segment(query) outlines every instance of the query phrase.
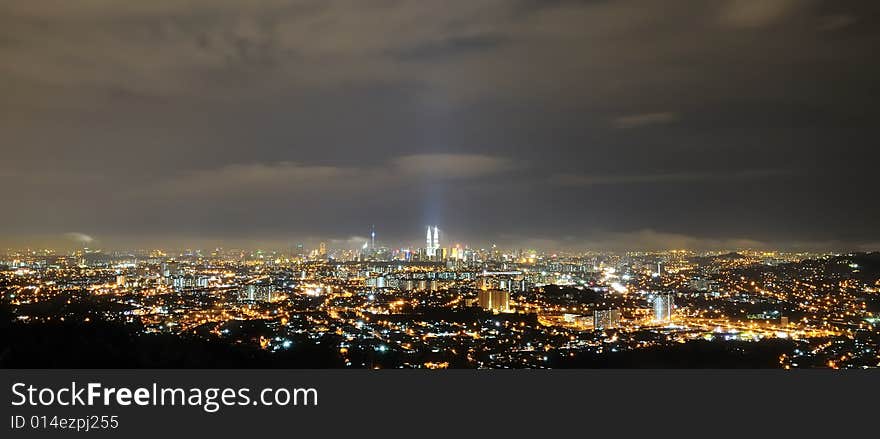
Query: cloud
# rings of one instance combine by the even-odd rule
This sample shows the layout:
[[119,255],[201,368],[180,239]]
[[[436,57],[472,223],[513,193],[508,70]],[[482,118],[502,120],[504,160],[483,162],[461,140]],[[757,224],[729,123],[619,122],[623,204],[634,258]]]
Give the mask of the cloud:
[[721,18],[724,23],[736,27],[748,28],[766,26],[785,16],[797,7],[805,2],[802,0],[727,0],[721,11]]
[[763,249],[768,247],[767,243],[749,239],[709,239],[691,236],[683,234],[659,232],[651,229],[643,229],[630,232],[619,232],[599,233],[583,242],[584,248],[590,248],[600,250],[662,250],[675,249],[708,250]]
[[425,74],[425,67],[401,65],[404,60],[449,59],[457,55],[498,49],[509,40],[500,28],[511,5],[504,1],[458,2],[442,9],[417,0],[369,5],[359,1],[290,1],[270,0],[245,3],[222,0],[197,0],[186,2],[163,2],[159,5],[127,4],[103,0],[87,0],[73,7],[66,1],[38,4],[27,1],[13,1],[0,7],[0,43],[0,52],[7,61],[0,69],[0,73],[39,84],[118,89],[137,94],[165,96],[210,96],[214,98],[265,95],[284,90],[300,90],[325,85],[436,81],[436,77]]
[[503,35],[487,34],[477,34],[475,35],[465,35],[452,37],[436,41],[432,41],[419,45],[392,51],[392,54],[399,59],[405,61],[421,61],[472,53],[479,53],[494,49],[497,49],[510,42],[509,38]]
[[654,113],[648,113],[636,114],[619,117],[613,120],[613,124],[615,128],[624,129],[636,128],[651,125],[667,124],[677,121],[679,117],[677,113],[671,112],[656,112]]
[[818,251],[876,251],[880,248],[880,243],[856,243],[838,240],[814,240],[810,241],[798,240],[789,241],[781,240],[760,240],[740,237],[718,238],[711,238],[691,235],[683,233],[665,232],[652,229],[641,229],[637,230],[617,232],[601,231],[592,233],[584,239],[571,241],[577,243],[574,249],[608,250],[617,251],[649,251],[682,249],[686,250],[705,251],[765,250]]
[[93,242],[94,238],[91,236],[83,233],[77,232],[70,232],[64,234],[65,238],[84,244]]
[[333,239],[328,240],[327,243],[331,249],[358,249],[362,247],[365,242],[369,242],[370,238],[363,236],[356,235],[345,238]]
[[4,59],[0,73],[43,90],[45,85],[86,90],[109,90],[141,96],[227,100],[357,86],[364,87],[393,84],[413,85],[434,92],[437,99],[456,102],[515,94],[522,100],[568,99],[573,103],[598,102],[628,93],[646,100],[645,88],[672,83],[692,88],[718,77],[705,66],[725,64],[714,61],[749,50],[749,42],[720,39],[719,19],[732,26],[759,26],[785,15],[802,2],[797,0],[723,0],[720,12],[716,2],[681,0],[675,8],[658,1],[524,1],[520,0],[448,1],[441,9],[428,2],[412,0],[372,3],[354,0],[253,1],[207,0],[121,3],[110,0],[85,0],[76,2],[16,0],[0,5],[0,54]]
[[552,183],[563,186],[579,187],[601,185],[630,184],[673,183],[684,182],[704,182],[759,179],[793,174],[790,170],[776,169],[748,169],[750,170],[710,172],[685,172],[638,174],[554,174],[550,179]]
[[[39,85],[122,90],[139,95],[169,97],[188,96],[221,99],[307,90],[323,86],[411,83],[439,89],[446,98],[496,96],[501,92],[519,92],[523,97],[570,96],[605,90],[602,79],[632,83],[646,71],[659,76],[665,75],[650,60],[666,55],[673,44],[681,46],[674,51],[715,50],[704,37],[677,42],[681,26],[704,20],[709,8],[691,0],[681,8],[669,8],[659,2],[548,2],[540,7],[525,8],[520,0],[449,1],[441,9],[428,2],[413,0],[373,3],[345,0],[292,2],[276,0],[246,2],[207,0],[123,3],[105,0],[35,2],[20,0],[0,5],[0,40],[12,43],[0,46],[5,61],[0,72]],[[730,14],[734,23],[767,15],[765,8],[732,3]],[[758,0],[758,4],[775,3],[781,0]],[[591,56],[571,56],[584,51]]]
[[820,18],[820,25],[816,28],[820,31],[834,31],[848,27],[858,21],[855,16],[848,14],[835,14],[826,16]]
[[[593,227],[671,228],[692,216],[689,233],[754,230],[757,237],[786,232],[809,238],[843,235],[876,238],[877,205],[860,202],[874,157],[870,91],[876,82],[876,2],[681,0],[670,2],[651,0],[450,0],[441,6],[421,0],[364,1],[356,0],[207,0],[144,2],[105,0],[7,0],[0,3],[0,126],[5,146],[0,180],[7,186],[0,199],[16,211],[0,219],[5,235],[50,233],[58,240],[68,229],[100,232],[102,246],[113,234],[155,232],[245,237],[256,233],[349,234],[367,220],[400,230],[429,220],[449,225],[458,212],[469,212],[458,230],[478,230],[482,235],[521,231],[567,233],[591,220]],[[710,175],[709,169],[803,168],[803,180],[777,179],[757,196],[740,189],[745,178],[762,178],[759,171]],[[610,202],[653,191],[652,182],[666,182],[667,197],[653,206]],[[603,186],[590,203],[571,203],[575,190],[559,190],[559,186]],[[723,200],[744,211],[761,213],[760,221],[744,221],[716,207]],[[511,221],[506,211],[522,199],[534,200]],[[422,145],[450,145],[452,149],[423,149]],[[845,215],[812,215],[816,209]],[[844,33],[821,35],[817,28]]]
[[517,236],[511,235],[503,237],[504,241],[526,248],[532,248],[551,251],[567,250],[572,251],[647,251],[683,249],[690,250],[723,250],[756,249],[771,248],[771,244],[762,241],[744,238],[705,238],[679,233],[657,231],[653,229],[640,229],[629,231],[618,231],[596,230],[586,232],[579,236],[567,236],[561,239],[555,238],[536,238],[532,236]]
[[163,181],[156,187],[138,188],[136,194],[158,194],[163,196],[220,197],[252,196],[263,194],[287,194],[314,195],[315,188],[320,188],[322,196],[327,197],[344,193],[349,195],[371,190],[377,187],[399,185],[411,179],[441,180],[472,179],[496,174],[515,169],[514,161],[505,158],[478,154],[417,154],[398,157],[374,166],[341,166],[307,164],[285,161],[270,163],[231,164],[212,169],[192,170]]
[[176,177],[165,180],[156,188],[144,188],[142,193],[156,192],[160,194],[199,196],[217,195],[232,196],[239,194],[251,195],[260,192],[267,193],[283,191],[289,192],[308,191],[327,183],[356,179],[360,173],[359,169],[329,166],[304,165],[299,163],[283,161],[269,164],[256,163],[250,164],[233,164],[212,169],[188,171]]
[[517,167],[515,162],[507,158],[476,154],[419,154],[400,157],[393,161],[394,168],[399,172],[413,176],[444,179],[458,179],[482,177],[512,170]]

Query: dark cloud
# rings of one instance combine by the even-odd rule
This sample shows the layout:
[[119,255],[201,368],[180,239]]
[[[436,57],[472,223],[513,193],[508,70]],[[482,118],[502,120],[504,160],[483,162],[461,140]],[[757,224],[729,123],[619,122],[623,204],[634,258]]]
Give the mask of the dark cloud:
[[676,182],[704,182],[740,180],[748,181],[763,178],[769,178],[792,173],[788,170],[760,169],[750,169],[737,171],[713,172],[686,172],[636,175],[623,173],[606,175],[586,174],[559,174],[551,176],[551,181],[560,185],[569,186],[616,185],[623,184],[650,184]]
[[776,21],[784,18],[800,6],[805,4],[807,0],[727,0],[722,7],[721,18],[723,22],[730,25],[740,27],[758,27],[772,24]]
[[678,120],[678,115],[673,112],[658,112],[654,113],[646,113],[623,116],[617,118],[613,121],[615,127],[624,129],[631,128],[635,128],[648,125],[672,123]]
[[472,53],[478,53],[497,49],[510,41],[507,38],[499,35],[487,34],[479,34],[467,36],[458,36],[439,41],[429,42],[419,46],[404,48],[393,52],[392,55],[403,61],[414,61],[457,56]]
[[0,244],[68,243],[65,232],[87,233],[103,245],[175,242],[271,244],[296,239],[338,239],[363,235],[365,224],[376,224],[384,240],[417,243],[424,223],[441,223],[447,235],[469,242],[541,242],[560,246],[681,243],[697,246],[743,243],[864,247],[879,240],[880,207],[872,201],[876,140],[876,107],[880,6],[871,1],[789,0],[745,0],[656,2],[647,0],[471,1],[255,1],[211,0],[121,3],[109,0],[15,1],[0,4],[0,112],[2,205]]

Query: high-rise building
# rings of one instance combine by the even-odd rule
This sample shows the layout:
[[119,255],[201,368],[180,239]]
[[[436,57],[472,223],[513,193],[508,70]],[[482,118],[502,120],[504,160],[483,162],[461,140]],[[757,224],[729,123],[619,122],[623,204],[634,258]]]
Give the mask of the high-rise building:
[[326,244],[325,242],[320,242],[319,245],[319,250],[318,252],[320,257],[322,258],[326,257],[327,253]]
[[667,322],[671,320],[672,314],[674,307],[674,297],[672,293],[659,293],[655,295],[653,304],[654,312],[654,318],[655,322]]
[[427,226],[426,239],[426,256],[431,257],[433,256],[433,248],[432,233],[431,226]]
[[606,329],[615,328],[620,325],[620,309],[615,308],[611,309],[598,309],[593,312],[593,324],[595,329]]
[[267,302],[273,300],[273,289],[271,285],[265,284],[247,284],[238,293],[238,300],[243,301],[263,301]]
[[442,256],[437,253],[440,248],[439,233],[439,228],[436,226],[432,227],[428,225],[426,236],[426,256],[430,259],[434,259],[440,256]]
[[478,294],[478,305],[485,310],[497,312],[510,312],[510,292],[502,290],[493,289],[489,290],[480,290]]
[[457,260],[463,260],[464,258],[464,253],[463,249],[461,249],[460,245],[457,245],[451,249],[451,258]]
[[369,252],[369,241],[365,241],[361,249],[361,251],[359,257],[361,261],[366,260]]

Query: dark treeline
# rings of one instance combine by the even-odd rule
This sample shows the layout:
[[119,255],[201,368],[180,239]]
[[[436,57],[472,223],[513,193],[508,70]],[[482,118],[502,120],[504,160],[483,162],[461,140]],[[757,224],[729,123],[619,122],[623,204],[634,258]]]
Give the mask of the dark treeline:
[[193,337],[173,335],[140,334],[128,327],[98,320],[87,323],[69,323],[61,322],[35,325],[12,321],[12,314],[6,306],[1,306],[0,314],[0,367],[5,368],[334,368],[343,366],[342,360],[332,347],[309,343],[297,343],[293,348],[277,353],[270,353],[248,345],[235,345]]

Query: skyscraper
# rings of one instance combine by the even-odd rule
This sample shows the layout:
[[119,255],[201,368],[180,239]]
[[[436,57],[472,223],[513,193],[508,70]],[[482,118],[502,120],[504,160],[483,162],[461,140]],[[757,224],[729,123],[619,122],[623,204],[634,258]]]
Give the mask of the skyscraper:
[[426,241],[426,256],[431,257],[433,256],[433,244],[432,239],[431,226],[427,226]]
[[659,293],[655,296],[653,305],[654,311],[654,318],[655,322],[667,322],[671,319],[674,306],[673,293]]
[[432,227],[428,226],[426,236],[426,257],[433,259],[438,256],[437,252],[440,247],[439,238],[439,228],[436,226]]
[[510,303],[510,292],[502,290],[492,289],[488,290],[480,290],[478,293],[478,305],[485,310],[496,312],[511,312]]

